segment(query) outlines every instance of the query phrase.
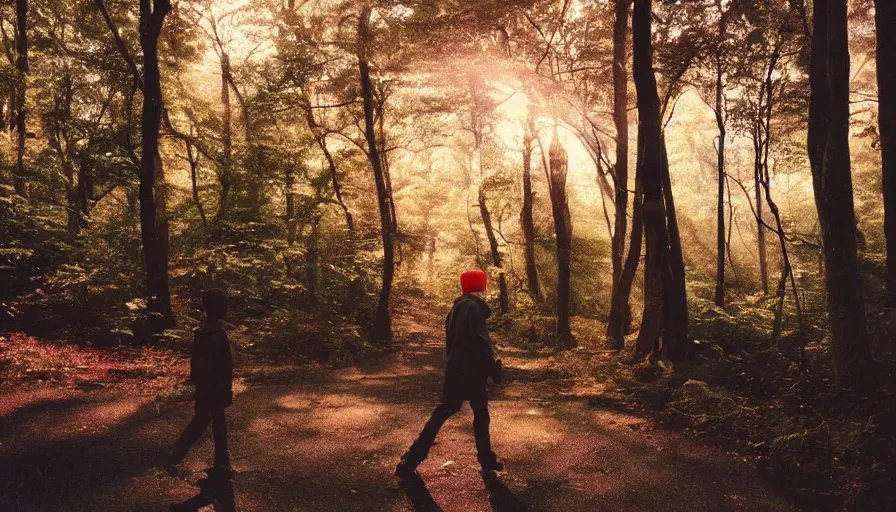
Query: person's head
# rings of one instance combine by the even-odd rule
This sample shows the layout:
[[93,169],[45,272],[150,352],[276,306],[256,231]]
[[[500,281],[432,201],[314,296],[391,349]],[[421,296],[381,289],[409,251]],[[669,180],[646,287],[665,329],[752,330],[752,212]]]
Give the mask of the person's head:
[[204,291],[202,297],[202,307],[207,316],[210,321],[224,318],[228,309],[228,297],[225,291],[221,289],[215,288]]
[[460,281],[462,292],[465,294],[469,293],[482,292],[486,291],[487,277],[485,272],[478,269],[464,271],[460,276]]

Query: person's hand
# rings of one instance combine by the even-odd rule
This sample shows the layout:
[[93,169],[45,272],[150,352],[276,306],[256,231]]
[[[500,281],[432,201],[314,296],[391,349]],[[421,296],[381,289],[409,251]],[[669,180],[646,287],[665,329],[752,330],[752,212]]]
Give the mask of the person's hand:
[[496,360],[494,365],[493,370],[491,377],[493,382],[498,385],[502,384],[503,378],[503,362],[499,359]]

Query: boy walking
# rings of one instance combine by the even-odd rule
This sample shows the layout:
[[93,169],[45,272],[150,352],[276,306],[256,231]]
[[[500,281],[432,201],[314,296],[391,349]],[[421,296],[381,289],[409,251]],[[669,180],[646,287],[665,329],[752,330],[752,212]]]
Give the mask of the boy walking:
[[215,449],[214,460],[214,475],[227,478],[232,475],[226,427],[225,408],[232,404],[232,372],[233,364],[229,341],[222,320],[228,311],[228,298],[225,292],[219,289],[211,289],[204,292],[202,298],[202,305],[207,317],[206,323],[194,331],[194,342],[191,353],[190,378],[196,387],[195,400],[195,415],[176,443],[165,465],[166,472],[175,475],[179,473],[176,466],[183,460],[187,453],[211,424],[213,432]]
[[447,359],[443,392],[440,404],[435,409],[417,439],[402,457],[395,471],[396,476],[404,480],[417,477],[416,468],[427,456],[441,427],[448,418],[459,411],[464,401],[469,401],[474,414],[474,430],[478,461],[484,475],[503,470],[503,464],[491,449],[489,427],[490,421],[487,392],[487,380],[490,376],[497,385],[501,382],[501,362],[495,359],[495,353],[487,329],[486,320],[491,314],[490,308],[479,295],[486,290],[486,273],[480,270],[473,270],[462,273],[460,278],[463,295],[456,299],[446,319],[446,339]]

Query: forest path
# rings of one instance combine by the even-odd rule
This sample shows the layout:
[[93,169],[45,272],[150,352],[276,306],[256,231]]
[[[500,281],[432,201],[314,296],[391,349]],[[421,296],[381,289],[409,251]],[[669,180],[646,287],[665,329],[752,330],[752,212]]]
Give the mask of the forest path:
[[[507,462],[507,476],[487,491],[477,469],[472,431],[472,415],[468,406],[446,423],[429,458],[420,468],[426,488],[404,493],[391,474],[400,455],[414,439],[436,403],[440,387],[443,354],[442,311],[401,302],[395,314],[396,352],[350,369],[312,372],[289,370],[253,374],[243,382],[228,414],[238,511],[387,511],[430,510],[463,511],[511,510],[614,511],[791,510],[791,506],[761,482],[756,468],[719,450],[704,446],[686,437],[653,428],[648,420],[628,413],[591,406],[587,397],[601,394],[601,383],[577,379],[549,365],[544,357],[520,350],[502,349],[509,383],[490,392],[494,450]],[[199,471],[211,461],[212,442],[205,440],[188,457],[184,465],[195,472],[185,480],[171,478],[151,467],[189,420],[192,405],[185,401],[154,402],[151,396],[75,390],[4,391],[0,396],[0,511],[161,511],[196,494]]]

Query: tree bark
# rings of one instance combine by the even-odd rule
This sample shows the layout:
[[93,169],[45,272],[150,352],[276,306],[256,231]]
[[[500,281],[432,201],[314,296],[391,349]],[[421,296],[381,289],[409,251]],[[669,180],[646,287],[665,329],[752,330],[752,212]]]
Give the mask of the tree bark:
[[204,235],[208,237],[208,229],[206,213],[201,201],[198,184],[198,172],[200,162],[198,153],[194,151],[194,145],[189,141],[185,141],[187,161],[190,168],[190,172],[192,196],[195,205],[201,220]]
[[644,354],[661,350],[666,357],[675,358],[683,355],[686,340],[687,322],[686,298],[684,284],[683,264],[670,184],[658,95],[652,60],[651,29],[652,0],[635,0],[633,15],[634,78],[638,97],[639,127],[639,147],[638,164],[643,193],[642,203],[646,245],[645,278],[645,302],[641,329],[637,340],[636,353]]
[[[666,211],[669,246],[668,260],[671,280],[669,286],[670,300],[665,300],[663,344],[662,350],[664,356],[673,359],[678,359],[686,355],[688,327],[688,318],[685,269],[679,228],[671,183],[670,171],[667,158],[664,137],[661,130],[661,144],[663,193]],[[661,124],[662,114],[659,118]]]
[[487,199],[482,184],[480,184],[478,195],[479,208],[489,245],[492,264],[498,269],[499,275],[499,296],[500,312],[505,315],[509,310],[509,302],[506,278],[503,267],[503,262],[493,224],[491,218],[491,214],[487,206]]
[[232,134],[232,108],[230,98],[230,86],[229,81],[230,63],[228,54],[222,51],[220,59],[221,71],[221,99],[223,110],[223,125],[222,134],[223,152],[221,160],[219,179],[221,187],[219,201],[219,209],[217,214],[218,218],[226,218],[229,208],[230,191],[232,184],[232,157],[233,153]]
[[16,67],[18,74],[15,90],[15,102],[13,106],[15,110],[16,146],[16,162],[13,169],[14,187],[16,193],[24,198],[27,194],[25,174],[26,170],[24,163],[25,143],[27,134],[26,127],[27,76],[29,72],[27,26],[28,0],[16,0],[16,28],[15,33],[16,55]]
[[[717,199],[717,258],[716,281],[714,299],[715,304],[719,307],[725,306],[725,221],[725,142],[726,134],[723,73],[721,50],[717,50],[716,59],[715,106],[715,117],[719,133],[717,173],[718,184]],[[721,15],[719,25],[719,39],[724,42],[725,32],[724,15]]]
[[388,200],[386,183],[375,131],[374,118],[374,98],[368,57],[371,35],[369,26],[372,8],[368,5],[364,5],[360,12],[356,53],[358,61],[365,122],[365,135],[368,145],[368,155],[373,172],[376,186],[383,247],[383,279],[378,301],[374,330],[375,340],[386,342],[391,341],[391,321],[389,309],[389,301],[394,273],[394,251],[391,212]]
[[611,302],[611,307],[608,325],[608,335],[613,349],[620,350],[624,348],[625,334],[631,332],[630,297],[635,275],[640,262],[643,238],[642,184],[643,180],[643,168],[640,164],[641,151],[639,151],[638,164],[636,165],[635,186],[635,193],[633,201],[633,208],[632,229],[630,234],[629,251],[626,258],[621,276],[619,285],[614,292]]
[[847,19],[847,0],[815,0],[809,81],[810,87],[809,120],[807,143],[819,220],[822,232],[828,310],[831,323],[835,378],[838,385],[855,389],[865,383],[871,359],[867,335],[862,281],[858,271],[856,229],[849,149],[849,61]]
[[[767,261],[767,253],[766,230],[763,218],[763,200],[761,192],[762,154],[761,143],[754,143],[756,153],[754,165],[754,187],[756,207],[757,227],[757,238],[760,278],[761,289],[764,295],[769,294],[768,264]],[[762,137],[758,134],[754,136],[760,137],[760,142]]]
[[557,317],[557,334],[560,341],[564,346],[575,346],[575,341],[572,336],[570,324],[570,308],[571,294],[570,290],[571,266],[571,251],[572,229],[566,190],[566,185],[568,158],[566,150],[562,145],[555,129],[549,152],[552,212],[555,226],[558,272],[556,309]]
[[527,126],[523,141],[523,198],[521,216],[521,226],[524,238],[524,252],[528,291],[533,300],[538,304],[543,300],[538,279],[535,255],[535,233],[533,209],[533,197],[531,173],[531,164],[533,149],[533,136],[531,128]]
[[163,105],[158,54],[158,41],[165,19],[171,7],[170,0],[140,0],[140,41],[143,52],[144,89],[141,121],[142,125],[142,149],[140,182],[139,187],[141,230],[147,279],[148,311],[161,317],[155,328],[163,328],[175,324],[171,307],[168,277],[168,228],[164,173],[159,151],[159,140]]
[[887,256],[886,264],[887,272],[887,302],[892,307],[896,307],[896,63],[896,35],[893,31],[892,23],[896,16],[896,4],[891,0],[875,0],[877,47],[876,66],[877,64],[879,128],[882,162],[884,209],[885,218],[884,222]]
[[627,104],[628,100],[627,89],[627,47],[628,11],[632,0],[615,0],[615,20],[613,34],[613,84],[614,92],[613,115],[616,133],[615,190],[615,223],[612,240],[613,287],[614,293],[619,284],[622,275],[627,225],[628,181],[628,119]]

